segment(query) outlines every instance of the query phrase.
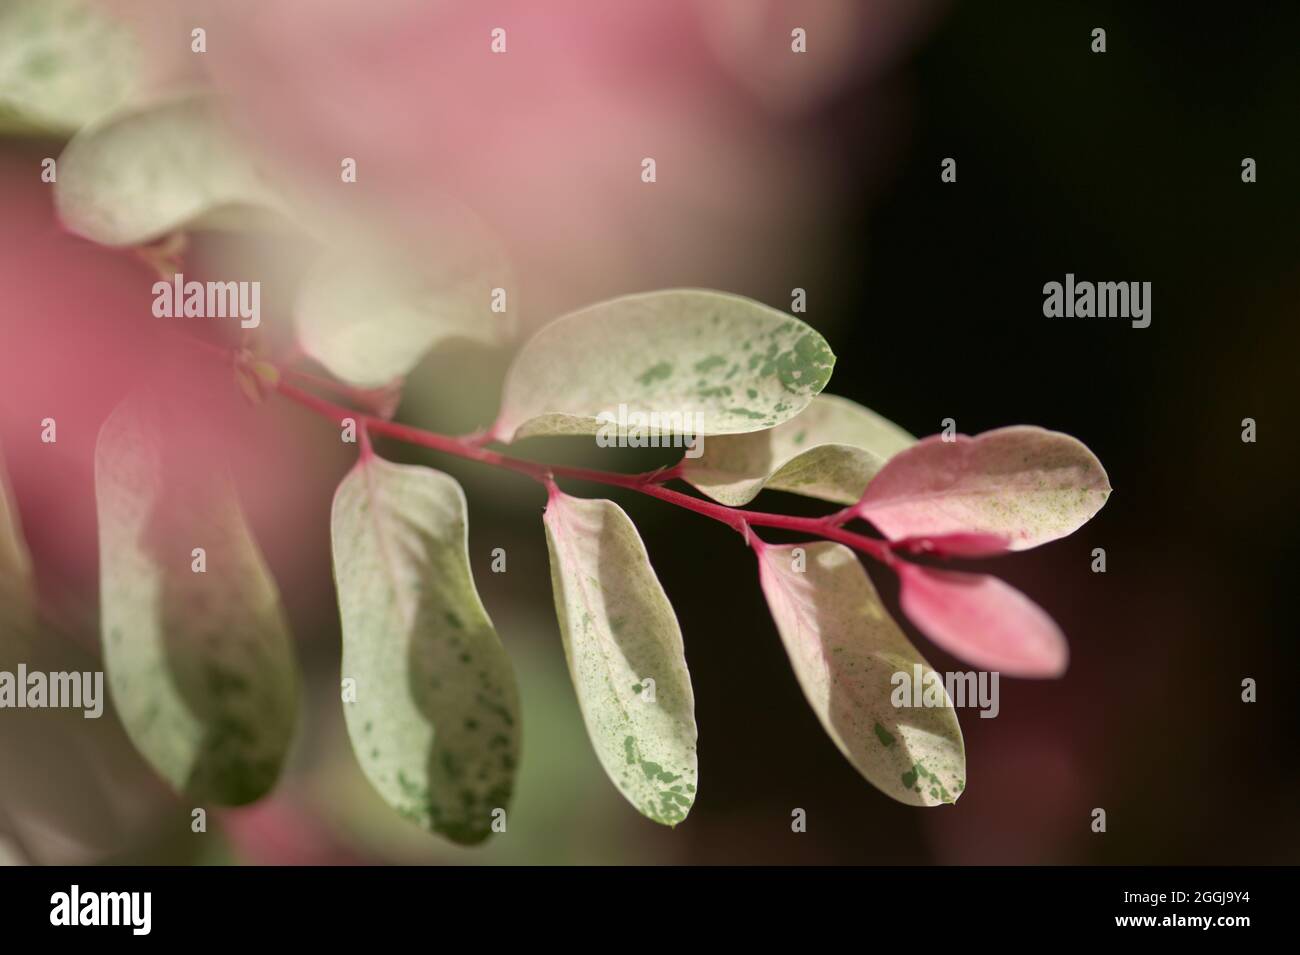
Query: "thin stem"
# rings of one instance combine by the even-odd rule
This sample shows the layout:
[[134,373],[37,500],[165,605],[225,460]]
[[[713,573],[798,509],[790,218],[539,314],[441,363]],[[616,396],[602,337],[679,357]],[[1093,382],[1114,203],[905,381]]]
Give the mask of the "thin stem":
[[822,518],[811,518],[733,508],[682,493],[662,486],[664,481],[681,474],[678,466],[644,474],[631,475],[585,468],[543,464],[512,457],[481,446],[481,440],[456,438],[393,422],[341,406],[289,384],[282,375],[276,386],[280,394],[337,424],[351,418],[365,434],[380,435],[526,475],[543,484],[550,493],[555,493],[554,477],[562,477],[630,489],[724,523],[741,534],[754,547],[751,527],[766,527],[807,533],[820,538],[844,544],[891,566],[897,561],[887,542],[848,531]]
[[373,447],[366,422],[359,423],[360,435],[361,457],[363,461],[367,461],[374,456]]

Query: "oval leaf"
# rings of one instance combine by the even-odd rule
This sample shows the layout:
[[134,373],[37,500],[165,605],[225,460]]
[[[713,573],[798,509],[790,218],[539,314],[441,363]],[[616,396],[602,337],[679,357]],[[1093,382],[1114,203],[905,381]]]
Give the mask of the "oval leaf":
[[544,515],[555,600],[566,656],[587,730],[603,768],[628,801],[653,821],[672,826],[684,820],[694,800],[697,782],[696,729],[693,694],[680,630],[671,605],[652,568],[640,537],[627,515],[612,501],[575,499],[553,489]]
[[853,504],[860,499],[868,483],[891,456],[917,443],[907,432],[863,406],[837,396],[820,394],[801,413],[771,429],[747,434],[718,436],[703,442],[699,458],[683,458],[681,477],[711,498],[729,506],[742,506],[753,499],[765,487],[843,504]]
[[801,412],[828,381],[835,359],[822,336],[799,320],[744,297],[703,290],[670,290],[624,297],[593,305],[548,324],[523,347],[508,373],[495,435],[505,442],[536,435],[595,434],[612,427],[599,416],[646,415],[645,434],[690,433],[708,435],[752,432],[773,427]]
[[1101,509],[1111,489],[1103,466],[1087,447],[1069,435],[1031,426],[1015,426],[989,431],[975,437],[960,435],[950,442],[935,434],[896,456],[873,478],[856,509],[890,539],[964,533],[990,534],[1006,538],[1010,550],[1026,549],[1070,534]]
[[54,201],[61,221],[73,232],[106,246],[127,246],[150,242],[186,226],[239,227],[273,219],[268,211],[283,212],[283,205],[251,163],[210,102],[202,98],[189,97],[115,116],[101,125],[86,128],[74,136],[59,159]]
[[[162,403],[138,395],[119,406],[102,427],[94,457],[100,544],[101,610],[105,667],[114,702],[133,744],[174,788],[197,799],[240,805],[259,798],[273,786],[289,745],[297,710],[297,678],[290,637],[277,589],[246,527],[228,478],[193,467],[194,448],[183,439],[192,424],[161,410]],[[206,572],[194,572],[194,547],[205,549]]]
[[101,5],[80,0],[7,0],[0,4],[0,131],[67,134],[115,109],[137,91],[141,74],[141,53],[131,29],[104,12]]
[[342,674],[354,691],[353,702],[344,683],[344,713],[354,752],[373,787],[405,818],[462,844],[479,843],[491,834],[495,810],[505,810],[511,797],[520,747],[519,701],[513,668],[476,591],[468,559],[466,502],[459,484],[446,474],[424,467],[395,465],[371,455],[364,457],[338,487],[332,510],[333,561],[342,623]]
[[[955,802],[965,787],[964,745],[958,720],[939,675],[924,660],[889,615],[853,551],[835,542],[763,547],[759,554],[760,579],[767,602],[802,690],[828,735],[848,760],[873,786],[902,803],[925,806]],[[934,680],[938,705],[900,707],[893,704],[897,675],[926,687]]]
[[508,288],[503,262],[487,260],[461,262],[457,267],[440,258],[438,272],[429,274],[387,264],[361,263],[352,255],[339,254],[326,257],[303,278],[295,306],[295,321],[301,348],[339,379],[362,388],[380,387],[408,374],[429,350],[445,340],[466,339],[493,345],[507,340],[511,331],[505,315],[492,312],[493,288]]
[[953,655],[978,667],[1022,677],[1057,677],[1064,673],[1068,662],[1068,644],[1062,631],[1045,611],[1019,591],[999,579],[988,575],[943,571],[906,563],[896,565],[900,580],[900,604],[907,617],[933,641]]

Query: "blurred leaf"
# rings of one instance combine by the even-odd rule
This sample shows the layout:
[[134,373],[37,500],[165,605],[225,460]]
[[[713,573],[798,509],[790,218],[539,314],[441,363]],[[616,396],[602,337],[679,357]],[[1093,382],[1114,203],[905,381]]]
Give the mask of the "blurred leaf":
[[101,4],[79,0],[3,0],[0,4],[0,132],[67,134],[102,116],[124,103],[138,88],[142,64],[137,42],[130,29],[104,12]]
[[190,96],[116,115],[102,124],[86,128],[73,137],[59,159],[54,201],[61,221],[73,232],[106,246],[128,246],[151,242],[182,228],[242,228],[271,223],[288,213],[279,195],[267,184],[208,99]]
[[302,350],[342,380],[362,388],[379,388],[409,373],[430,349],[449,339],[468,339],[495,346],[509,339],[510,325],[506,317],[491,310],[493,289],[509,286],[504,259],[465,256],[458,262],[455,257],[465,248],[469,238],[464,236],[430,265],[418,269],[391,261],[382,264],[343,252],[327,256],[302,279],[295,307],[295,321]]
[[[18,613],[14,605],[0,599],[0,670],[15,674],[19,665],[26,663],[28,673],[89,675],[99,693],[93,700],[82,697],[83,707],[4,709],[0,723],[0,829],[18,837],[32,861],[42,864],[85,864],[95,862],[155,822],[165,803],[157,778],[133,748],[118,721],[111,717],[102,680],[96,680],[103,663],[83,649],[79,640],[44,619]],[[86,717],[99,710],[99,718]]]
[[371,455],[360,461],[339,486],[332,510],[333,555],[342,624],[344,678],[355,680],[355,702],[343,702],[349,734],[360,765],[376,789],[403,817],[460,843],[477,843],[491,835],[494,810],[506,808],[512,793],[521,735],[518,695],[513,669],[476,591],[468,560],[466,503],[459,485],[449,476],[425,467],[395,465]]
[[9,484],[2,449],[0,449],[0,603],[6,610],[0,621],[0,644],[17,644],[20,632],[25,632],[33,621],[35,602],[30,555],[23,537],[17,509]]
[[819,393],[801,413],[769,430],[746,434],[716,436],[704,442],[701,456],[682,460],[682,478],[717,501],[730,506],[741,506],[752,500],[763,488],[786,491],[843,504],[857,503],[870,480],[892,455],[916,443],[914,438],[893,423],[847,399]]
[[775,426],[799,413],[828,381],[835,359],[822,336],[798,319],[743,297],[705,290],[669,290],[623,297],[592,305],[545,326],[520,351],[506,378],[502,407],[494,432],[505,442],[535,435],[596,434],[610,427],[597,416],[618,414],[624,404],[629,414],[696,415],[698,420],[649,428],[645,432],[714,434],[745,433]]
[[[238,805],[259,798],[273,787],[291,740],[297,709],[297,675],[290,637],[277,589],[246,527],[228,477],[195,467],[171,427],[164,431],[164,404],[153,395],[137,394],[116,409],[102,428],[94,457],[99,525],[103,647],[112,697],[133,744],[175,789],[198,799]],[[206,572],[193,572],[193,551],[200,546],[206,552]]]
[[1065,636],[1048,614],[1022,593],[999,579],[988,575],[945,571],[900,562],[896,567],[900,581],[900,604],[905,614],[928,637],[951,654],[978,667],[1024,677],[1058,677],[1065,671],[1068,659],[1068,646]]
[[553,490],[544,515],[557,613],[569,667],[587,730],[602,766],[629,802],[650,819],[671,826],[684,820],[694,800],[697,782],[696,730],[693,695],[680,630],[673,610],[651,566],[641,538],[627,515],[612,501],[576,499]]
[[[762,547],[759,557],[760,579],[768,604],[803,692],[829,736],[848,760],[873,786],[902,803],[925,806],[955,802],[965,787],[965,750],[958,720],[939,675],[925,661],[889,615],[853,551],[838,543],[819,542],[809,544]],[[910,685],[916,672],[919,667],[921,683],[938,679],[942,706],[894,706],[895,674],[902,673]]]
[[[130,812],[150,813],[150,792],[157,788],[152,774],[133,753],[117,722],[111,719],[86,719],[85,713],[108,712],[101,685],[97,699],[83,699],[84,708],[6,709],[0,725],[0,767],[21,767],[21,771],[0,772],[0,832],[8,833],[21,848],[23,859],[33,862],[84,862],[123,839]],[[29,672],[95,674],[102,664],[81,649],[77,642],[39,615],[29,559],[0,453],[0,670],[14,674],[23,663]],[[117,788],[128,788],[129,813],[116,803]],[[110,780],[104,767],[111,764],[118,768],[118,779]]]
[[963,533],[996,535],[1007,538],[1009,550],[1026,549],[1068,535],[1092,517],[1103,506],[1111,489],[1103,466],[1087,447],[1069,435],[1032,426],[1013,426],[947,441],[935,434],[893,457],[869,484],[856,510],[891,539]]

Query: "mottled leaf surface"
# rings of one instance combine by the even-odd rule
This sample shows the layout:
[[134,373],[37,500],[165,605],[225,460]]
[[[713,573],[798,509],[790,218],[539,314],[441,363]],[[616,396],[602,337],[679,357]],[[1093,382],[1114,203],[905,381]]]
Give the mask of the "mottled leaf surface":
[[81,0],[5,0],[0,3],[0,132],[68,134],[119,106],[138,90],[142,63],[138,43],[129,28],[104,11],[102,4]]
[[466,502],[460,487],[449,475],[424,467],[397,465],[371,455],[359,462],[337,489],[332,511],[333,558],[343,632],[342,675],[355,682],[356,702],[343,702],[349,735],[360,765],[373,786],[400,814],[423,827],[461,843],[476,843],[490,836],[494,810],[507,808],[512,792],[521,741],[518,693],[512,666],[476,591],[468,559]]
[[74,136],[59,159],[54,201],[60,218],[70,231],[107,246],[126,246],[150,242],[185,227],[237,227],[271,220],[270,210],[282,213],[285,207],[255,167],[209,101],[200,97],[187,97],[113,116],[103,124],[87,127]]
[[[553,490],[544,516],[555,600],[566,656],[587,730],[600,762],[618,789],[639,811],[656,822],[673,826],[684,820],[694,800],[698,777],[693,693],[677,618],[654,572],[639,534],[626,514],[612,501],[573,498]],[[647,679],[654,680],[653,702],[647,701]]]
[[[297,677],[289,632],[275,585],[245,524],[227,476],[192,467],[182,435],[189,424],[169,417],[159,402],[142,393],[117,408],[101,429],[95,457],[100,553],[102,639],[108,682],[117,709],[134,745],[174,788],[196,799],[232,804],[247,803],[265,794],[274,784],[289,745],[297,712]],[[192,549],[206,550],[206,574],[192,571]]]
[[764,546],[759,555],[760,579],[766,599],[803,692],[830,737],[853,766],[878,789],[902,803],[924,806],[955,802],[965,787],[964,745],[956,714],[945,691],[939,688],[942,706],[894,706],[894,674],[903,673],[910,682],[920,666],[920,680],[927,681],[934,672],[893,621],[853,551],[838,543]]
[[521,350],[508,373],[496,433],[505,442],[535,435],[598,433],[601,413],[617,416],[623,404],[629,414],[661,415],[659,427],[647,426],[647,433],[674,433],[685,430],[669,416],[699,415],[692,430],[707,435],[751,432],[773,427],[801,412],[828,381],[835,359],[822,336],[798,319],[743,297],[705,290],[671,290],[621,297],[590,306],[545,326]]
[[1111,489],[1100,462],[1085,445],[1069,435],[1031,426],[1014,426],[986,432],[974,437],[959,435],[952,442],[933,435],[893,457],[870,482],[856,510],[891,539],[962,533],[990,534],[1004,537],[1010,550],[1026,549],[1070,534],[1101,509]]
[[937,570],[904,562],[897,566],[900,582],[900,604],[905,614],[923,633],[948,652],[980,668],[1023,677],[1057,677],[1065,671],[1068,661],[1068,644],[1062,631],[1045,611],[1019,591],[999,579],[989,575]]
[[896,425],[857,403],[834,395],[819,394],[798,415],[770,429],[746,434],[717,436],[703,442],[702,454],[697,458],[683,458],[682,477],[705,494],[729,506],[744,506],[765,487],[844,504],[853,504],[860,499],[868,483],[890,457],[916,443],[914,438]]

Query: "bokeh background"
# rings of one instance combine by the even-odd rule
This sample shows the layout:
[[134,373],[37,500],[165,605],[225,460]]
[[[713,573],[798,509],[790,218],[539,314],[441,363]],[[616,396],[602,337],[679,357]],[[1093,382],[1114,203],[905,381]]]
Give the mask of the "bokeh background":
[[[98,721],[0,711],[0,832],[0,855],[39,862],[296,863],[1294,863],[1300,860],[1300,709],[1294,689],[1300,314],[1299,6],[1223,4],[1195,11],[1152,3],[694,2],[307,3],[108,3],[136,26],[158,89],[199,81],[211,87],[255,150],[322,195],[345,188],[348,209],[416,244],[447,196],[475,211],[510,251],[519,334],[597,298],[669,286],[721,287],[786,309],[796,287],[840,359],[828,390],[860,401],[917,434],[1033,423],[1075,434],[1100,456],[1116,489],[1102,513],[1071,538],[989,563],[1056,616],[1071,640],[1071,670],[1059,681],[1002,680],[999,717],[962,712],[970,781],[959,804],[926,811],[900,806],[873,789],[842,759],[803,700],[766,610],[751,556],[730,530],[656,502],[614,493],[638,525],[683,629],[697,699],[701,790],[688,821],[672,831],[643,819],[609,786],[588,744],[566,672],[551,600],[539,489],[523,478],[385,443],[380,453],[445,469],[466,487],[475,578],[517,668],[525,713],[524,755],[508,832],[479,850],[458,850],[397,818],[366,785],[349,751],[337,697],[339,633],[329,563],[328,502],[349,461],[329,426],[279,402],[248,407],[223,380],[208,427],[230,456],[246,511],[288,606],[307,692],[292,762],[275,794],[252,808],[214,813],[206,836],[190,833],[190,804],[171,796],[129,747],[111,711]],[[137,255],[98,248],[60,229],[38,164],[62,143],[33,137],[0,142],[0,435],[49,620],[49,653],[95,665],[97,581],[92,455],[98,425],[131,385],[158,365],[195,361],[150,318],[152,273]],[[490,423],[511,349],[453,344],[429,356],[408,378],[400,419],[459,433]],[[292,345],[288,309],[302,264],[280,236],[191,235],[186,277],[262,280],[265,342],[279,355]],[[1041,286],[1070,272],[1082,279],[1151,281],[1153,324],[1043,318]],[[524,443],[524,454],[635,471],[671,461],[672,452],[598,451],[582,440]],[[817,514],[818,506],[769,491],[755,506]],[[966,669],[903,624],[937,669]],[[339,156],[358,157],[358,183],[338,186]],[[508,55],[485,55],[491,27],[508,29]],[[188,53],[192,25],[207,26],[209,53]],[[39,419],[58,419],[59,444],[39,444]],[[808,30],[808,54],[789,53],[790,29]],[[489,572],[492,548],[508,551],[508,573]],[[1089,52],[1093,27],[1107,29],[1107,53]],[[640,182],[642,157],[656,158],[658,182]],[[1240,161],[1257,159],[1259,182],[1242,183]],[[1106,548],[1107,573],[1090,572],[1092,548]],[[957,159],[957,183],[939,181],[943,158]],[[1258,442],[1241,442],[1242,418],[1258,421]],[[1241,702],[1243,678],[1258,681],[1258,703]],[[792,809],[807,810],[807,832],[791,832]],[[1095,807],[1107,810],[1107,833],[1089,829]],[[872,573],[891,602],[893,581]]]

